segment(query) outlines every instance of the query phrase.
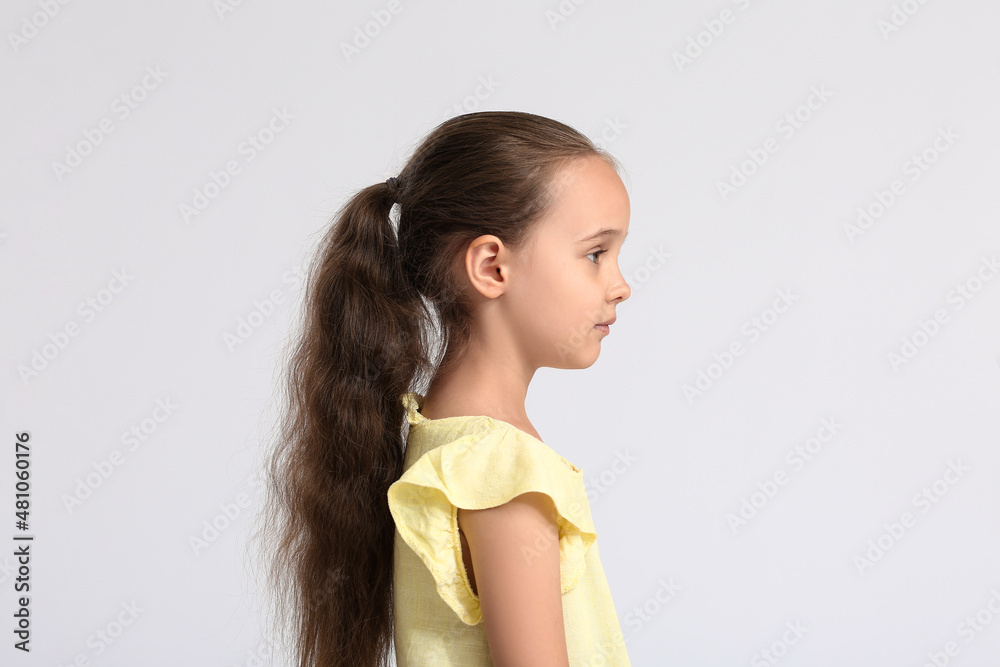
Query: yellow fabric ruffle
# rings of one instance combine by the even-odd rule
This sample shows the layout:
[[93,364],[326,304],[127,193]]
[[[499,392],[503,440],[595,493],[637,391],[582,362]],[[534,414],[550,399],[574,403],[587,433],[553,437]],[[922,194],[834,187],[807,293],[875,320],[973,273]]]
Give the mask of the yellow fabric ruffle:
[[482,621],[479,599],[472,591],[464,566],[457,517],[457,509],[484,509],[501,505],[526,492],[541,492],[550,497],[556,507],[559,539],[561,589],[564,594],[578,584],[586,570],[585,554],[597,538],[580,469],[558,454],[543,442],[507,423],[487,417],[465,417],[428,420],[418,412],[420,395],[412,392],[402,396],[411,428],[441,428],[454,426],[454,420],[474,420],[473,432],[424,452],[388,490],[388,504],[400,536],[421,559],[433,575],[438,593],[465,624],[474,625]]

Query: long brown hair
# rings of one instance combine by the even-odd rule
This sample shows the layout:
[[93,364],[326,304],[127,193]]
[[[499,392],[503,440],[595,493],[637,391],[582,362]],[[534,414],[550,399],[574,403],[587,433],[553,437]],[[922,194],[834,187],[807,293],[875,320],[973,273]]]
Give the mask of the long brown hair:
[[[597,155],[619,170],[619,163],[576,130],[555,120],[523,112],[477,112],[451,118],[432,130],[399,173],[396,187],[383,182],[360,190],[341,208],[316,249],[306,280],[300,331],[292,339],[282,377],[284,405],[265,472],[267,492],[259,535],[269,562],[266,589],[273,594],[278,632],[287,633],[297,667],[387,666],[393,635],[392,573],[395,526],[387,504],[387,488],[402,475],[406,417],[400,396],[460,360],[470,341],[472,314],[454,270],[468,243],[482,235],[493,234],[514,250],[523,247],[533,225],[553,201],[553,176],[569,160]],[[394,201],[399,203],[397,228],[392,222]],[[432,347],[436,340],[443,359],[439,362]]]

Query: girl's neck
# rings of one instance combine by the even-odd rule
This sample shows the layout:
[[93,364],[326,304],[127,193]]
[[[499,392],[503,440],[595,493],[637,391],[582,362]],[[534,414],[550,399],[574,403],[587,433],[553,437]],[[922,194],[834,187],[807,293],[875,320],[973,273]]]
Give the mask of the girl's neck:
[[524,407],[527,387],[512,382],[502,383],[496,373],[479,371],[467,363],[445,375],[436,375],[425,394],[421,414],[429,420],[463,416],[487,416],[508,423],[542,441],[542,439],[529,420]]

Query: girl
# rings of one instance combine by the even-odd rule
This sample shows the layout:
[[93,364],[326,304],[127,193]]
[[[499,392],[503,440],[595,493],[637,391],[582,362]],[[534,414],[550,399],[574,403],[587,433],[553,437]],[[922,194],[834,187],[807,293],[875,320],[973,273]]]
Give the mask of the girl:
[[280,621],[291,622],[296,665],[303,667],[386,665],[394,647],[398,667],[505,665],[630,665],[601,561],[581,470],[546,445],[529,421],[523,404],[536,368],[586,369],[596,361],[619,304],[631,295],[616,261],[628,228],[629,202],[615,159],[574,129],[551,119],[521,112],[480,112],[448,119],[429,134],[396,178],[363,189],[347,201],[321,243],[307,282],[302,336],[296,342],[285,379],[290,408],[283,414],[282,443],[270,459],[267,535],[273,537],[273,579]]

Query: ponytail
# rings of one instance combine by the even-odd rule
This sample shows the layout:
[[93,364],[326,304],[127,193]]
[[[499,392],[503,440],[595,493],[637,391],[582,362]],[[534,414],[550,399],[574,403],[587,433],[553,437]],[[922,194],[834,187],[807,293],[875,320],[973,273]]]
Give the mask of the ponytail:
[[269,528],[280,532],[270,575],[281,599],[280,609],[292,615],[294,652],[299,667],[386,665],[392,638],[392,571],[394,524],[387,506],[387,489],[402,473],[404,407],[399,400],[423,364],[421,334],[422,302],[404,276],[389,213],[392,206],[391,185],[381,184],[360,190],[338,213],[336,223],[323,238],[307,279],[302,334],[294,348],[284,380],[288,406],[267,471],[269,489],[273,497],[268,513]]

